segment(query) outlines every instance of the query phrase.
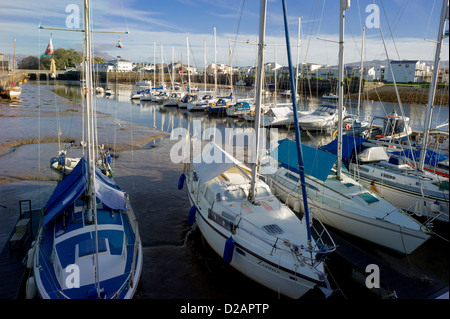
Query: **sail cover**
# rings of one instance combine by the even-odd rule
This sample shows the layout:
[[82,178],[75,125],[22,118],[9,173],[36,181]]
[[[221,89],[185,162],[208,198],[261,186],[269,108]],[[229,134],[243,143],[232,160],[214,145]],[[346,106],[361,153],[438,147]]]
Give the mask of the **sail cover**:
[[212,142],[206,145],[203,149],[202,154],[198,156],[193,159],[193,165],[200,182],[201,184],[205,183],[218,176],[229,169],[235,166],[240,166],[242,163],[230,155],[217,145]]
[[[439,153],[427,148],[425,156],[425,164],[433,166],[436,166],[438,162],[443,161],[449,158],[449,157]],[[416,150],[412,151],[409,149],[397,152],[392,152],[392,154],[406,157],[410,159],[414,159],[415,161],[419,161],[420,157],[420,150]]]
[[[306,174],[316,177],[320,180],[325,181],[335,162],[337,157],[336,155],[302,144],[301,147],[303,157],[304,169]],[[298,166],[297,146],[295,142],[289,139],[285,139],[280,142],[280,145],[271,152],[270,155],[279,161],[282,166],[297,173],[300,173]]]
[[[366,139],[349,135],[343,135],[342,138],[342,158],[344,159],[348,159],[351,155],[353,151],[354,150],[365,141],[368,139]],[[337,150],[338,146],[337,139],[334,140],[328,144],[321,147],[320,149],[327,152],[337,155]]]
[[[64,178],[56,187],[52,195],[48,201],[44,209],[46,213],[44,217],[43,226],[44,226],[53,220],[80,197],[87,188],[87,160],[83,157],[71,173]],[[104,204],[112,209],[126,210],[126,201],[123,192],[117,187],[113,181],[107,179],[98,167],[96,167],[96,176],[95,180],[96,196]]]

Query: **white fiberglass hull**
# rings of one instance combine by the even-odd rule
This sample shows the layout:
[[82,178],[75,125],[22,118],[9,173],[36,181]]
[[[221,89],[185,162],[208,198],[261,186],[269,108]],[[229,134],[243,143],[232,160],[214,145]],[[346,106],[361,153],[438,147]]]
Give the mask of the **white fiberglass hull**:
[[419,216],[425,215],[424,216],[444,222],[449,222],[449,202],[448,198],[444,199],[428,195],[415,192],[402,188],[392,186],[388,184],[380,183],[376,181],[371,185],[373,180],[360,176],[360,180],[362,184],[373,189],[380,195],[397,206],[405,210],[410,211]]
[[20,97],[21,92],[22,92],[20,88],[18,89],[12,88],[10,88],[6,90],[6,95],[7,95],[9,99],[16,99]]
[[[376,206],[365,205],[359,198],[355,201],[346,202],[344,197],[339,198],[328,195],[324,196],[322,192],[323,187],[312,179],[307,178],[306,182],[316,188],[317,192],[308,190],[308,202],[309,208],[314,217],[329,226],[384,247],[406,254],[410,254],[430,238],[429,234],[421,230],[419,223],[404,214],[397,216],[397,220],[403,220],[403,225],[392,222],[376,216],[370,216],[370,209],[377,209]],[[274,177],[269,177],[271,181],[271,186],[274,193],[284,202],[298,212],[304,209],[301,195],[286,185],[281,184]],[[391,206],[393,210],[390,214],[401,214],[393,205],[386,204]],[[362,204],[358,207],[360,200]],[[388,208],[387,213],[391,212]]]
[[[230,265],[241,273],[255,281],[272,290],[279,292],[291,298],[297,299],[301,297],[316,286],[317,282],[311,281],[311,279],[303,278],[299,272],[299,268],[297,271],[280,267],[280,265],[266,259],[246,247],[247,245],[238,242],[236,237],[232,237],[236,240],[234,255]],[[206,212],[197,206],[196,222],[203,236],[213,250],[221,257],[223,257],[225,242],[232,234],[222,232],[212,225],[208,218],[204,216]],[[190,196],[189,197],[191,204],[194,205]],[[254,249],[255,247],[248,246]]]
[[319,118],[311,117],[305,116],[307,117],[300,118],[299,121],[299,126],[300,126],[302,130],[317,130],[330,129],[334,127],[336,123],[336,122],[335,118]]

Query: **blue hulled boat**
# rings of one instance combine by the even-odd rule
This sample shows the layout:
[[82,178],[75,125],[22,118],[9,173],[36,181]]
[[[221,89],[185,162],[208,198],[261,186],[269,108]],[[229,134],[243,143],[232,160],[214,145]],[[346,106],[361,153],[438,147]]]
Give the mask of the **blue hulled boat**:
[[60,182],[44,208],[42,223],[35,245],[34,264],[34,276],[38,293],[41,298],[48,299],[122,298],[127,299],[132,297],[136,290],[142,267],[142,247],[139,236],[137,222],[128,200],[128,196],[112,180],[107,177],[96,166],[95,179],[95,204],[92,208],[88,192],[88,165],[84,156],[74,170]]

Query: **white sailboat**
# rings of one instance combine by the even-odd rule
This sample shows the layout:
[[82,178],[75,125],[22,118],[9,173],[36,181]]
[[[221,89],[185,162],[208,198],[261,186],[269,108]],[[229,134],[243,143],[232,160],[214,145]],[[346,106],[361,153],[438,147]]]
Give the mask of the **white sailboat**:
[[[434,66],[428,99],[424,130],[424,136],[420,150],[420,156],[415,158],[412,166],[406,164],[396,156],[386,157],[380,160],[373,160],[361,158],[363,154],[359,153],[357,160],[350,163],[350,171],[360,176],[362,182],[376,187],[377,191],[397,206],[421,216],[422,215],[426,216],[430,222],[437,220],[449,223],[449,199],[448,178],[425,170],[425,158],[428,150],[427,146],[429,130],[431,123],[431,114],[433,106],[440,60],[442,46],[445,35],[445,25],[448,18],[449,4],[448,0],[443,0],[435,51]],[[396,127],[402,123],[391,122],[392,129],[396,133]],[[364,151],[371,151],[374,147],[370,147]]]
[[[353,235],[402,253],[409,254],[430,238],[430,234],[425,227],[403,211],[397,208],[372,191],[364,187],[357,181],[341,172],[342,144],[342,125],[338,125],[338,140],[334,142],[337,156],[303,145],[302,146],[306,155],[305,173],[306,193],[299,194],[300,182],[299,171],[296,166],[297,151],[293,146],[294,142],[285,139],[275,151],[277,161],[267,161],[264,171],[277,195],[297,211],[305,210],[301,204],[306,196],[314,217],[326,224]],[[343,83],[343,32],[345,12],[350,6],[349,1],[340,1],[340,20],[339,83]],[[339,118],[338,123],[342,123],[343,93],[343,86],[339,85]],[[337,168],[333,167],[337,158]]]
[[[375,190],[383,197],[399,207],[420,216],[425,215],[431,220],[449,221],[449,191],[444,182],[449,179],[439,175],[428,171],[421,171],[410,165],[399,157],[394,155],[388,155],[384,148],[378,145],[374,144],[362,139],[360,150],[356,155],[352,157],[349,163],[349,170],[362,184]],[[353,141],[349,142],[353,144],[360,144]]]
[[[300,127],[304,130],[325,130],[334,128],[338,122],[338,108],[336,105],[328,104],[322,104],[315,110],[311,113],[306,115],[299,118],[299,123]],[[346,111],[344,106],[343,113],[345,117]]]
[[[189,218],[192,222],[194,218],[203,236],[214,251],[233,267],[248,277],[273,290],[292,298],[299,298],[316,286],[329,289],[323,263],[323,256],[334,248],[327,246],[319,235],[311,241],[308,217],[301,220],[286,206],[278,201],[264,182],[257,177],[258,152],[256,150],[251,170],[215,144],[211,143],[204,148],[203,155],[192,160],[192,164],[186,164],[184,172],[180,179],[179,189],[186,182],[190,202],[192,205]],[[264,47],[266,0],[261,0],[261,9],[257,82],[256,109],[258,114],[261,104],[262,74]],[[219,158],[219,162],[207,162],[202,160],[212,152]],[[255,122],[256,142],[259,135],[259,116]]]
[[83,5],[84,19],[85,81],[87,90],[86,99],[87,134],[87,158],[82,157],[76,167],[58,185],[44,208],[39,232],[29,258],[33,258],[33,277],[29,278],[28,287],[35,287],[40,297],[44,299],[130,299],[135,294],[142,270],[143,255],[137,221],[127,195],[110,179],[105,176],[95,164],[95,140],[92,102],[93,98],[91,28],[91,9],[89,0],[84,0]]
[[14,48],[12,66],[11,80],[11,84],[5,88],[5,93],[8,99],[18,99],[20,96],[22,92],[22,88],[14,82],[15,64],[16,64],[15,59],[16,39],[14,39]]

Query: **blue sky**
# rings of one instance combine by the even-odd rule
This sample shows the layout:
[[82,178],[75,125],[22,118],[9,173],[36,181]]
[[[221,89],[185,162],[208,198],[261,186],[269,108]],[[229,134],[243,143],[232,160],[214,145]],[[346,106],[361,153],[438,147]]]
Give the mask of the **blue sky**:
[[[124,49],[115,48],[119,36],[115,34],[94,34],[94,49],[99,52],[105,52],[112,56],[120,56],[128,60],[154,62],[154,43],[156,43],[156,63],[161,62],[161,44],[164,62],[171,62],[173,46],[176,59],[187,63],[186,37],[190,43],[190,64],[203,68],[203,44],[206,40],[208,64],[214,62],[214,47],[213,28],[217,28],[217,62],[229,64],[228,39],[257,42],[260,0],[92,0],[94,28],[100,30],[129,31],[130,35],[119,35]],[[388,46],[389,59],[410,59],[433,60],[434,44],[423,39],[435,40],[442,0],[352,0],[350,8],[346,11],[345,50],[345,62],[356,62],[360,60],[360,52],[362,27],[372,11],[366,12],[367,7],[375,3],[380,9],[381,28]],[[74,48],[81,51],[82,39],[81,33],[56,31],[38,30],[38,25],[66,28],[66,19],[73,11],[66,12],[66,6],[73,5],[82,8],[82,0],[0,0],[0,53],[12,54],[13,39],[17,38],[16,54],[43,55],[51,33],[55,48]],[[286,0],[288,11],[293,58],[296,59],[298,17],[302,19],[300,61],[333,65],[337,63],[338,45],[318,39],[338,40],[339,26],[338,16],[339,0]],[[281,0],[268,0],[267,13],[266,43],[285,45]],[[380,36],[380,28],[366,28],[366,45],[365,60],[387,59]],[[255,65],[256,47],[245,44],[234,44],[232,65]],[[288,65],[284,46],[268,46],[266,50],[266,61],[276,61],[282,65]],[[448,60],[448,46],[443,49],[443,60]]]

